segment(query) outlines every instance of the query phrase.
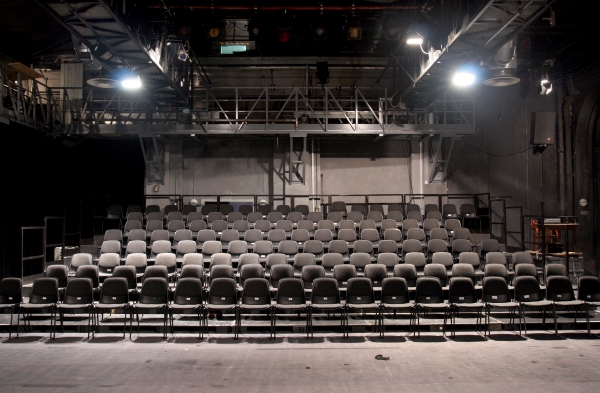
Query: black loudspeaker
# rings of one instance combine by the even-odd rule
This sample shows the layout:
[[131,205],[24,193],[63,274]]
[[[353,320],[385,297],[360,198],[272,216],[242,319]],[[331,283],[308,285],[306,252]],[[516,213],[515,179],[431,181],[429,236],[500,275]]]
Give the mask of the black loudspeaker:
[[554,144],[555,134],[556,112],[532,112],[531,119],[531,144],[536,145],[547,145]]

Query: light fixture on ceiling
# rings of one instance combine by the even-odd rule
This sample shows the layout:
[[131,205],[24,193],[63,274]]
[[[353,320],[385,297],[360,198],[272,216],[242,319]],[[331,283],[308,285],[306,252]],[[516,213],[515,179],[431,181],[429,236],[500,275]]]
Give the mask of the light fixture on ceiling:
[[474,73],[467,71],[457,71],[454,75],[452,80],[454,85],[464,87],[468,86],[473,85],[476,79],[476,77]]
[[406,41],[406,44],[411,45],[422,45],[423,43],[423,38],[417,35],[412,35],[408,37]]
[[553,89],[553,85],[550,80],[546,78],[547,79],[542,79],[540,83],[539,94],[542,95],[547,95],[551,93]]
[[142,84],[139,75],[128,75],[128,76],[123,79],[122,78],[121,84],[124,89],[133,90],[141,88]]

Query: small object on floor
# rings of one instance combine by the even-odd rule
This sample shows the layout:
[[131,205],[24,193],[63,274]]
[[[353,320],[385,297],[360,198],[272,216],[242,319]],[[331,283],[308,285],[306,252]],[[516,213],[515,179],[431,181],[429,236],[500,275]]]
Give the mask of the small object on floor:
[[389,357],[384,357],[383,355],[379,354],[375,356],[375,359],[378,360],[382,360],[386,361],[390,359]]

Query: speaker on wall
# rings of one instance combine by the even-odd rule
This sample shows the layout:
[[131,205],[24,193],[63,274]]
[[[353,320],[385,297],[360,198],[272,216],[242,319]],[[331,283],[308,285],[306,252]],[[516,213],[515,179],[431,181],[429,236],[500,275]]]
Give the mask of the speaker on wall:
[[531,119],[531,144],[536,145],[547,145],[554,144],[555,134],[556,112],[532,112]]

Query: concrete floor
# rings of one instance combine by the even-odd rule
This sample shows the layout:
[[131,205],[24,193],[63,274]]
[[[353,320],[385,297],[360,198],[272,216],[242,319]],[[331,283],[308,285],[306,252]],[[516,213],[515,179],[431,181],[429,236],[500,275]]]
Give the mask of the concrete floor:
[[[558,338],[548,331],[537,331],[526,338],[504,331],[496,331],[488,341],[476,333],[458,333],[454,340],[445,339],[440,333],[422,333],[420,338],[408,338],[401,334],[388,334],[383,341],[373,334],[356,334],[347,339],[333,333],[315,335],[314,340],[307,340],[300,334],[278,335],[277,340],[270,340],[263,335],[241,335],[238,341],[227,335],[210,334],[207,339],[199,341],[194,335],[179,333],[163,342],[158,334],[134,335],[133,341],[123,340],[116,334],[101,334],[87,341],[85,334],[57,334],[56,340],[49,340],[46,334],[38,333],[24,334],[18,339],[8,339],[4,333],[0,341],[0,392],[103,392],[120,393],[189,392],[193,390],[203,392],[443,392],[594,392],[600,385],[600,336],[589,337],[581,331],[564,331]],[[378,354],[390,360],[376,360]]]

